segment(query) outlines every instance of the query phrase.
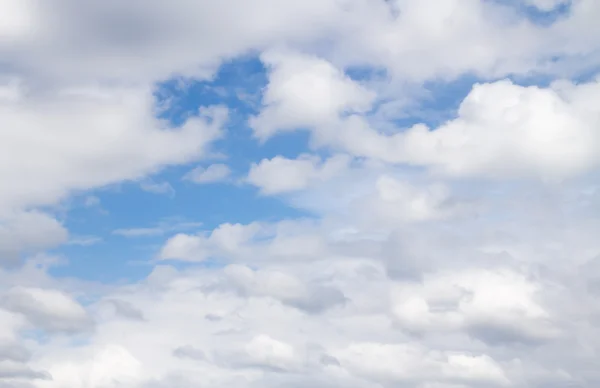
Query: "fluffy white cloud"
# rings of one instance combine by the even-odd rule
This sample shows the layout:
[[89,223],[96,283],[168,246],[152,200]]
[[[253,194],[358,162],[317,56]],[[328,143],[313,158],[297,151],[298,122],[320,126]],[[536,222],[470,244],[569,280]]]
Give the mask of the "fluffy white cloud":
[[165,259],[175,259],[193,261],[202,261],[206,259],[208,255],[207,249],[205,247],[205,239],[199,236],[192,236],[184,234],[179,234],[167,240],[168,241],[162,249],[160,253],[160,258]]
[[264,159],[257,164],[252,165],[248,174],[247,181],[252,184],[260,188],[262,193],[267,194],[277,194],[302,190],[308,188],[311,184],[325,181],[331,179],[335,176],[341,174],[347,169],[350,162],[350,158],[344,155],[333,156],[323,161],[317,157],[308,155],[302,155],[296,159],[289,159],[279,156],[269,159]]
[[[102,388],[125,384],[136,387],[160,387],[175,383],[185,386],[275,386],[285,378],[291,383],[327,386],[338,383],[353,387],[411,385],[450,387],[510,386],[514,387],[541,386],[550,378],[565,384],[593,377],[576,364],[594,360],[577,342],[591,327],[584,324],[578,331],[569,331],[570,323],[562,314],[573,318],[575,313],[556,303],[559,295],[574,304],[582,303],[586,290],[573,294],[553,284],[558,278],[553,273],[540,280],[505,261],[504,269],[493,268],[471,269],[475,262],[450,262],[459,252],[443,246],[429,245],[428,250],[442,254],[449,269],[430,269],[422,280],[390,280],[379,255],[364,257],[372,242],[331,241],[323,253],[315,253],[311,261],[282,262],[275,257],[271,259],[235,256],[246,263],[220,268],[193,268],[178,270],[171,267],[158,267],[146,280],[134,285],[114,286],[90,310],[96,321],[96,328],[84,346],[56,340],[44,346],[35,346],[35,357],[27,362],[32,370],[46,370],[54,380],[36,380],[37,387],[83,386],[88,380]],[[62,298],[47,297],[36,311],[53,311],[53,316],[70,317],[77,322],[81,310]],[[234,249],[244,228],[229,226],[216,230],[208,237]],[[568,345],[581,361],[557,363],[547,354]],[[342,299],[331,299],[327,290],[337,290]],[[523,257],[521,265],[532,268]],[[251,269],[260,261],[262,269]],[[269,250],[262,250],[261,255],[269,255]],[[3,318],[3,328],[10,321]],[[394,259],[402,264],[404,257]],[[565,238],[554,243],[566,243]],[[28,311],[27,320],[34,316]]]
[[17,286],[9,290],[2,298],[2,305],[9,310],[23,314],[33,325],[42,329],[53,331],[64,331],[69,332],[82,330],[88,328],[93,323],[84,308],[67,294],[51,289],[46,289]]
[[[342,148],[354,155],[380,159],[386,162],[427,166],[434,172],[450,176],[517,177],[537,177],[548,180],[563,179],[584,173],[597,166],[600,141],[594,129],[600,121],[600,111],[588,101],[593,100],[600,89],[596,81],[578,85],[567,82],[556,82],[546,89],[535,86],[523,87],[507,80],[486,84],[476,84],[460,105],[457,117],[437,128],[432,129],[420,124],[390,135],[377,131],[360,115],[341,116],[340,112],[332,113],[329,121],[320,123],[312,128],[315,144]],[[293,102],[303,91],[294,91],[281,98]],[[275,78],[270,82],[279,83],[279,79]],[[299,87],[311,88],[302,83]],[[297,125],[302,122],[294,119]],[[291,119],[295,116],[286,115]]]
[[204,261],[210,258],[224,260],[239,260],[257,262],[275,260],[287,260],[291,261],[313,258],[324,250],[326,237],[319,234],[319,226],[312,223],[299,220],[270,223],[231,224],[226,223],[209,232],[204,231],[193,235],[180,233],[168,239],[159,252],[158,257],[163,260]]
[[390,224],[406,222],[412,222],[429,221],[443,219],[451,216],[460,210],[458,206],[452,202],[449,189],[441,184],[421,188],[413,186],[408,182],[400,181],[389,175],[381,175],[375,183],[375,193],[357,202],[361,203],[362,217],[380,227],[384,227]]
[[17,101],[0,101],[0,126],[11,130],[3,131],[0,135],[2,166],[0,170],[0,181],[12,183],[4,187],[0,194],[3,210],[7,208],[51,204],[73,191],[98,187],[123,180],[134,179],[155,171],[162,166],[191,161],[200,158],[210,142],[220,135],[220,129],[226,118],[226,110],[222,108],[213,108],[202,111],[200,117],[188,120],[181,128],[173,129],[167,123],[155,118],[152,99],[147,90],[119,90],[94,88],[92,89],[64,91],[47,100],[32,94],[22,94]]
[[[147,82],[166,78],[174,74],[210,75],[222,59],[249,52],[282,46],[294,46],[325,54],[343,65],[371,65],[389,70],[391,74],[406,81],[454,77],[467,72],[499,76],[514,72],[526,73],[535,68],[546,70],[561,69],[563,63],[573,67],[573,59],[585,59],[597,54],[598,44],[595,20],[599,10],[594,0],[575,1],[566,19],[547,28],[532,23],[510,3],[473,0],[445,2],[404,0],[386,1],[351,0],[342,3],[332,0],[282,4],[273,0],[258,0],[251,3],[239,0],[228,0],[217,4],[179,0],[167,6],[158,0],[124,3],[113,0],[81,3],[73,0],[61,0],[51,6],[39,1],[10,1],[3,2],[2,9],[0,53],[16,72],[44,81],[67,82],[94,82],[98,79]],[[538,0],[531,2],[545,11],[559,2]]]
[[[389,140],[396,141],[397,151],[409,162],[431,166],[435,169],[450,175],[517,176],[531,176],[549,179],[564,178],[583,173],[597,166],[597,157],[600,140],[594,128],[600,121],[600,111],[588,102],[600,91],[597,81],[580,85],[559,82],[547,89],[518,86],[506,80],[491,84],[476,85],[460,106],[457,118],[431,132],[421,125]],[[393,150],[387,149],[391,159]]]
[[425,278],[422,285],[400,284],[394,287],[392,297],[392,311],[399,324],[409,330],[419,332],[465,329],[472,335],[484,341],[494,343],[541,341],[553,338],[560,334],[552,322],[552,317],[536,299],[540,286],[526,279],[523,275],[502,269],[492,270],[464,270],[457,273],[441,274]]
[[64,227],[57,221],[48,215],[33,211],[28,212],[20,212],[16,214],[7,215],[4,219],[0,218],[0,263],[4,264],[15,263],[19,258],[19,254],[22,252],[30,253],[52,248],[67,241],[68,233]]
[[494,360],[487,356],[478,356],[467,354],[432,354],[417,346],[398,344],[357,343],[335,353],[340,361],[342,366],[346,366],[358,374],[386,384],[417,384],[425,376],[432,381],[446,380],[451,383],[474,384],[484,384],[488,386],[505,386],[510,383],[503,370]]
[[255,336],[252,340],[245,345],[245,350],[249,359],[254,365],[285,370],[294,369],[295,364],[300,364],[301,361],[295,353],[294,348],[288,344],[277,340],[263,334]]
[[223,224],[209,234],[204,234],[190,235],[181,233],[174,236],[169,239],[162,248],[159,257],[162,259],[174,259],[190,261],[203,261],[213,255],[236,253],[243,249],[243,246],[253,238],[261,227],[257,224],[242,225],[240,224]]
[[259,116],[252,118],[250,122],[256,136],[264,140],[281,130],[294,130],[300,128],[326,127],[337,121],[340,114],[368,111],[375,97],[374,93],[367,90],[355,82],[329,63],[319,58],[290,53],[274,53],[263,54],[262,61],[271,68],[268,87],[264,93],[263,102],[265,107]]
[[[334,2],[308,2],[301,4],[281,5],[270,0],[262,0],[254,5],[235,0],[216,5],[208,3],[181,0],[168,6],[159,1],[123,3],[117,1],[82,3],[70,0],[62,0],[50,7],[39,1],[9,2],[3,14],[3,28],[11,39],[3,40],[0,49],[6,59],[23,69],[30,68],[36,77],[57,80],[61,82],[92,82],[98,79],[147,82],[168,77],[177,73],[208,75],[215,69],[222,58],[234,56],[253,48],[259,48],[270,43],[295,37],[309,38],[317,33],[305,23],[320,14],[330,20],[336,10]],[[217,38],[209,40],[201,38],[207,33]],[[25,51],[15,51],[16,44]],[[230,30],[230,25],[237,25],[238,29]],[[268,18],[264,10],[271,10]],[[45,64],[36,63],[43,59]]]
[[238,265],[232,265],[225,268],[225,273],[234,288],[244,295],[248,296],[271,297],[281,301],[283,303],[300,309],[310,313],[319,313],[323,311],[345,302],[345,297],[342,292],[335,288],[325,286],[313,283],[309,286],[305,284],[299,279],[295,277],[279,271],[270,270],[252,271],[249,267]]

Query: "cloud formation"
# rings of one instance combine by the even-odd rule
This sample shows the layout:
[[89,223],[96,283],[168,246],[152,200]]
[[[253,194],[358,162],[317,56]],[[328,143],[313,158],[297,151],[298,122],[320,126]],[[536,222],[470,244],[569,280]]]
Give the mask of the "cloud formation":
[[[599,128],[600,3],[594,0],[528,0],[504,2],[481,0],[270,0],[78,1],[3,0],[0,4],[0,388],[341,387],[489,388],[598,387],[600,263]],[[235,85],[234,69],[249,60],[264,85]],[[105,270],[125,254],[144,267],[133,277]],[[219,81],[222,99],[204,97],[196,86]],[[89,215],[101,206],[114,212],[119,225]],[[134,182],[140,197],[131,197],[126,184]],[[256,97],[256,106],[241,98],[246,91]],[[91,273],[105,275],[102,282],[85,279]],[[208,160],[226,153],[227,165]],[[147,214],[160,214],[162,221],[153,224]],[[236,185],[208,185],[240,178]],[[308,134],[305,142],[291,132]]]

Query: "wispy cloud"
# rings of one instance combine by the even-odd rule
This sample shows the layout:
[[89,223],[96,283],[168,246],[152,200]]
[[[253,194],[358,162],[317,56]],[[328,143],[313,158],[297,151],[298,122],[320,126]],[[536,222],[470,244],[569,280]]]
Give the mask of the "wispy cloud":
[[102,242],[103,240],[101,237],[97,236],[93,236],[89,235],[91,236],[75,236],[71,237],[67,243],[67,245],[78,246],[89,246],[97,244]]
[[197,167],[186,174],[182,179],[193,182],[197,184],[206,184],[219,182],[226,181],[231,174],[231,170],[227,165],[223,164],[212,164],[206,168],[202,167]]
[[199,228],[203,223],[197,222],[191,222],[167,220],[164,220],[153,226],[147,227],[119,228],[113,231],[112,234],[130,238],[136,238],[158,236],[164,235],[169,233],[190,230]]
[[150,180],[148,181],[142,181],[140,184],[140,188],[145,191],[150,193],[166,195],[172,197],[175,195],[175,190],[170,183],[166,182],[155,182]]

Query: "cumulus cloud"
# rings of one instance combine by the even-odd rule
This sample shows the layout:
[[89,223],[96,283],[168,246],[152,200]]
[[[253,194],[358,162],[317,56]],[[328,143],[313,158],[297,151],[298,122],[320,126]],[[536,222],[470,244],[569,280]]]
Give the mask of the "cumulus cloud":
[[374,93],[366,89],[328,62],[316,57],[312,57],[291,53],[275,53],[266,53],[262,58],[265,64],[271,67],[268,86],[263,97],[264,108],[258,116],[251,119],[250,124],[254,129],[256,136],[263,140],[273,135],[279,131],[318,126],[322,127],[336,121],[339,115],[355,112],[363,112],[368,111],[375,97]]
[[209,234],[203,233],[195,235],[191,235],[180,233],[170,238],[161,249],[159,256],[162,259],[175,259],[189,261],[202,261],[207,259],[212,255],[236,253],[240,252],[258,231],[260,226],[254,223],[246,225],[225,223],[221,225]]
[[381,175],[375,183],[375,193],[362,200],[364,209],[365,217],[380,226],[391,223],[416,222],[438,220],[446,218],[456,214],[460,208],[452,200],[449,189],[443,185],[439,184],[422,188],[411,185],[411,183],[398,180],[388,175]]
[[342,364],[346,365],[358,374],[371,378],[386,384],[413,384],[419,381],[424,374],[430,380],[444,379],[451,383],[474,384],[485,384],[489,386],[508,386],[509,381],[502,369],[494,360],[486,356],[481,356],[466,354],[430,354],[416,346],[397,344],[356,343],[336,353]]
[[68,237],[68,232],[60,223],[49,215],[35,211],[30,211],[8,215],[4,218],[0,218],[0,263],[7,264],[18,262],[20,253],[34,253],[45,249],[49,249],[67,241]]
[[[505,177],[535,177],[547,180],[563,179],[584,173],[597,166],[596,152],[599,142],[593,128],[597,125],[599,114],[596,107],[587,103],[599,91],[597,82],[576,85],[568,82],[556,82],[546,89],[535,86],[520,86],[507,80],[484,84],[476,84],[461,104],[456,118],[433,130],[421,124],[391,135],[378,132],[360,115],[346,116],[335,110],[329,114],[330,119],[310,127],[316,144],[342,148],[353,155],[379,159],[389,163],[420,165],[430,168],[432,172],[454,177],[481,176],[489,178]],[[299,91],[294,90],[280,96],[282,100],[292,104],[310,83],[299,83]],[[302,120],[308,115],[304,113],[294,119],[290,114],[285,117],[295,120],[292,128],[303,128]],[[281,81],[274,75],[269,82],[275,85]],[[333,76],[328,74],[323,82],[332,82]],[[305,108],[298,108],[303,113]]]
[[407,161],[428,166],[450,175],[515,176],[531,176],[549,179],[560,179],[583,173],[597,166],[596,147],[600,144],[594,130],[600,116],[597,110],[587,102],[600,90],[596,82],[578,85],[560,82],[546,89],[534,86],[523,87],[504,80],[490,84],[475,85],[459,108],[458,117],[433,131],[420,126],[410,129],[407,133],[396,137],[399,149],[406,157]]
[[244,353],[239,356],[242,363],[248,363],[248,366],[256,366],[264,368],[287,371],[293,370],[296,366],[300,364],[297,354],[292,346],[284,342],[274,339],[267,335],[261,334],[251,339],[244,347]]
[[[2,147],[3,167],[0,178],[4,182],[13,182],[1,192],[3,207],[45,205],[54,203],[73,191],[98,187],[123,180],[139,178],[165,165],[181,163],[199,158],[211,141],[218,137],[226,116],[226,109],[216,107],[203,111],[199,117],[191,119],[178,130],[153,117],[152,101],[147,90],[119,90],[96,88],[74,90],[63,90],[48,101],[30,94],[21,96],[18,102],[2,101],[0,108],[3,127],[16,130],[3,132]],[[39,139],[32,143],[31,138]]]
[[248,267],[237,265],[230,265],[225,270],[225,274],[235,288],[243,295],[250,296],[265,296],[274,298],[287,305],[298,308],[310,313],[318,313],[344,303],[346,299],[342,292],[335,288],[317,284],[305,284],[299,279],[284,272],[263,270],[254,272]]
[[317,157],[309,155],[302,155],[296,159],[289,159],[279,156],[272,159],[264,159],[257,164],[253,164],[248,174],[247,181],[252,184],[260,188],[261,192],[265,194],[278,194],[302,190],[307,188],[312,184],[325,181],[343,173],[348,167],[350,160],[347,156],[343,155],[333,156],[326,160],[321,160]]
[[158,253],[158,258],[163,260],[202,261],[209,259],[214,259],[222,263],[231,260],[238,260],[246,262],[269,262],[275,260],[295,261],[300,260],[314,260],[321,253],[325,254],[325,245],[330,236],[322,236],[319,225],[307,220],[285,220],[273,223],[261,222],[255,222],[248,224],[235,224],[225,223],[220,225],[212,231],[203,231],[196,234],[179,233],[167,240]]
[[92,323],[91,319],[82,306],[69,295],[57,290],[25,287],[16,286],[10,289],[2,298],[2,305],[9,310],[22,314],[35,326],[45,330],[54,331],[76,332],[88,328]]
[[5,379],[18,379],[35,380],[33,379],[51,380],[51,378],[46,372],[36,371],[25,366],[21,365],[16,365],[8,363],[0,363],[0,378]]
[[526,279],[523,275],[500,269],[492,271],[464,271],[454,274],[440,274],[431,278],[427,277],[421,285],[401,284],[395,287],[392,292],[392,311],[399,324],[412,331],[443,331],[464,328],[472,335],[484,341],[496,343],[541,341],[554,338],[560,334],[552,321],[552,317],[536,299],[540,286]]

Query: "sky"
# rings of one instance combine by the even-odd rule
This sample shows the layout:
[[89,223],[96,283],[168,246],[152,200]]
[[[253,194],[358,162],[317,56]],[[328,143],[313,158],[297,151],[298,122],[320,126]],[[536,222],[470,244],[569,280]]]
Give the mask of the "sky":
[[597,388],[600,383],[600,187],[600,3],[595,0],[93,0],[0,0],[0,388]]

